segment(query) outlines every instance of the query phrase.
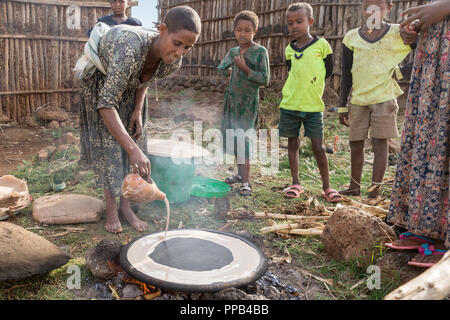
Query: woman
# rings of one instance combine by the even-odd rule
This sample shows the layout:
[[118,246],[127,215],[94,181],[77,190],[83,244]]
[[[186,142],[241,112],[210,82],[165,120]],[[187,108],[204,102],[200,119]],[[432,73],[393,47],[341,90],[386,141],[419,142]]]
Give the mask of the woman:
[[406,109],[399,159],[387,222],[405,226],[409,232],[404,234],[397,240],[387,246],[394,249],[419,249],[420,253],[408,264],[427,267],[437,262],[450,244],[449,181],[449,157],[450,153],[449,136],[450,121],[449,90],[450,71],[448,57],[450,33],[450,0],[440,0],[435,2],[406,10],[403,14],[409,16],[400,26],[406,30],[414,30],[420,33],[415,57]]
[[83,94],[84,102],[81,109],[81,130],[82,142],[85,146],[82,150],[82,158],[92,164],[97,184],[103,186],[106,204],[106,217],[105,228],[108,232],[117,233],[122,231],[119,215],[137,231],[142,233],[148,225],[136,217],[127,200],[121,196],[119,208],[114,200],[120,195],[121,185],[125,176],[131,171],[139,174],[144,178],[150,178],[150,165],[146,150],[146,137],[144,128],[147,114],[144,102],[145,94],[151,82],[156,78],[163,78],[177,70],[181,64],[181,58],[195,45],[201,30],[201,20],[194,10],[186,6],[173,8],[168,12],[159,28],[159,33],[154,33],[138,28],[122,25],[112,28],[102,36],[98,46],[98,57],[101,65],[94,72],[83,79]]

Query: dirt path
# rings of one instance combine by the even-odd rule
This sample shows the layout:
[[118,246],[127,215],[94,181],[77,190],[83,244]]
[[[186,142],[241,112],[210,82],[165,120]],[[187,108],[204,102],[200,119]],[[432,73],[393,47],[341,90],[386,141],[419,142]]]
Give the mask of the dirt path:
[[19,126],[15,127],[7,127],[0,131],[0,176],[7,174],[18,167],[25,160],[30,160],[43,148],[51,144],[52,139],[48,132],[38,129],[34,129],[27,127],[22,127]]

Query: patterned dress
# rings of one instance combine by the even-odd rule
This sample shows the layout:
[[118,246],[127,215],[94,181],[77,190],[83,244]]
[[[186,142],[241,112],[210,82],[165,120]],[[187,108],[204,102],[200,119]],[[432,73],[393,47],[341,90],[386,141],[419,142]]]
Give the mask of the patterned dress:
[[[125,128],[128,129],[134,108],[136,90],[140,87],[147,86],[156,78],[163,78],[176,71],[181,66],[181,58],[170,66],[161,61],[155,73],[150,80],[141,84],[139,79],[144,66],[147,54],[159,34],[139,28],[120,25],[107,32],[100,42],[99,47],[99,59],[107,71],[107,76],[103,75],[100,71],[96,70],[91,77],[83,80],[82,91],[84,103],[81,104],[80,117],[81,139],[81,160],[91,164],[93,168],[97,185],[110,189],[116,197],[120,194],[120,190],[124,177],[130,172],[130,168],[127,154],[107,129],[98,110],[102,108],[116,109]],[[142,114],[142,122],[144,127],[142,136],[137,143],[146,155],[147,153],[146,123],[148,108],[145,102]],[[133,132],[128,132],[131,136]]]
[[[224,140],[224,146],[226,146],[226,129],[243,129],[244,132],[250,129],[256,129],[257,125],[259,110],[259,87],[268,85],[270,77],[270,70],[269,59],[267,49],[258,44],[255,44],[245,52],[243,56],[247,65],[252,70],[248,75],[238,66],[234,62],[234,58],[240,55],[240,47],[231,48],[218,66],[218,71],[224,75],[228,75],[228,71],[231,66],[231,78],[225,94],[222,129]],[[250,157],[249,146],[247,142],[245,152],[245,159]],[[237,144],[235,142],[235,150],[225,150],[229,153],[236,153]]]
[[443,21],[432,26],[421,37],[418,43],[405,114],[400,153],[395,182],[393,187],[389,213],[387,218],[388,222],[406,226],[410,232],[445,241],[445,246],[450,247],[449,178],[450,140],[450,117],[449,94],[450,73],[449,62],[450,18],[448,17]]

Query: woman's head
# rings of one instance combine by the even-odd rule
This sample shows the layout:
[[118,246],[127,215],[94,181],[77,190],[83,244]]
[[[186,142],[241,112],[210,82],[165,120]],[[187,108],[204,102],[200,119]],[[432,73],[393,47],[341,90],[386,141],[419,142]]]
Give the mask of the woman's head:
[[310,4],[304,2],[298,3],[291,4],[288,8],[286,12],[287,23],[288,29],[290,33],[294,38],[299,39],[305,35],[309,34],[309,27],[313,24],[314,20],[313,15],[313,10]]
[[180,6],[170,9],[165,16],[163,21],[159,27],[160,37],[160,54],[165,63],[171,64],[187,53],[195,44],[201,32],[201,20],[196,11],[187,6]]
[[240,45],[244,45],[249,43],[253,41],[253,39],[257,32],[259,24],[259,18],[254,12],[245,10],[239,13],[235,16],[234,21],[234,26],[233,24],[235,36],[237,40]]
[[361,6],[363,19],[363,23],[366,24],[369,29],[377,28],[381,28],[381,25],[387,14],[391,10],[392,6],[392,0],[362,0]]
[[110,1],[111,8],[114,14],[115,15],[117,16],[125,14],[128,7],[128,0],[110,0],[109,3]]

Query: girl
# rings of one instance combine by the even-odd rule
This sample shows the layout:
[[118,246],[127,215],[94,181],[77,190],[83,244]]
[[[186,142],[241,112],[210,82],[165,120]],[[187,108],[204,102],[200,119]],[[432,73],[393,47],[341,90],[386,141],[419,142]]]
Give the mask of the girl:
[[84,101],[81,110],[81,132],[87,143],[82,155],[92,163],[97,184],[103,186],[106,204],[106,218],[105,229],[110,232],[117,233],[122,231],[119,214],[138,232],[143,232],[147,227],[146,223],[137,218],[126,199],[120,196],[119,209],[114,199],[120,195],[122,181],[131,170],[145,178],[150,177],[150,163],[146,154],[146,137],[144,127],[146,121],[147,111],[144,104],[144,99],[148,86],[156,78],[165,77],[177,70],[181,64],[181,58],[195,45],[201,30],[201,21],[197,13],[187,6],[174,7],[168,12],[159,28],[159,33],[154,33],[138,28],[127,26],[118,26],[110,29],[100,40],[98,46],[98,56],[102,69],[106,70],[105,75],[98,69],[84,77],[82,82]]
[[[226,152],[237,157],[238,174],[224,180],[230,184],[241,182],[240,196],[248,196],[252,194],[251,186],[249,182],[250,166],[250,142],[246,137],[242,137],[247,130],[256,129],[259,109],[259,87],[268,85],[270,76],[270,67],[267,49],[252,41],[258,30],[259,20],[256,14],[251,11],[241,11],[234,19],[234,34],[240,46],[230,49],[218,67],[218,70],[225,75],[229,75],[229,69],[231,66],[231,78],[225,94],[224,108],[222,126],[222,130]],[[237,130],[241,129],[243,130],[235,131],[233,148],[226,144],[227,129]],[[240,146],[235,144],[242,142],[245,142],[245,150]]]

